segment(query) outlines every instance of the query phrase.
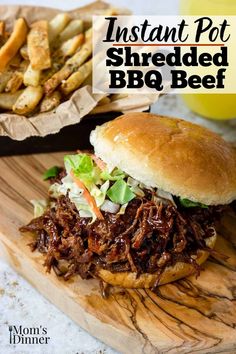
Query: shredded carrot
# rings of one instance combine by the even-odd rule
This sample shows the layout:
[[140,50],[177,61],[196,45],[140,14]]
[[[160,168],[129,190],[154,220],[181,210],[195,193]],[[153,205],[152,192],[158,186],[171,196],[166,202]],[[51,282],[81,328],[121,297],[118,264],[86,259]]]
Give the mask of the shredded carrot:
[[91,156],[93,160],[102,171],[106,169],[106,163],[100,159],[100,158],[93,154],[91,154]]
[[[90,155],[88,156],[92,156],[91,157],[96,164],[102,171],[106,169],[106,165],[107,166],[105,162],[100,159],[100,158],[93,154],[89,152],[85,152],[85,154]],[[79,150],[77,150],[78,155],[79,154],[82,154],[83,152]]]
[[83,194],[85,198],[91,207],[98,219],[103,220],[101,219],[105,219],[104,218],[101,212],[97,206],[96,203],[95,199],[91,195],[86,187],[83,182],[76,177],[73,172],[72,170],[71,172],[71,176],[79,188],[83,190]]

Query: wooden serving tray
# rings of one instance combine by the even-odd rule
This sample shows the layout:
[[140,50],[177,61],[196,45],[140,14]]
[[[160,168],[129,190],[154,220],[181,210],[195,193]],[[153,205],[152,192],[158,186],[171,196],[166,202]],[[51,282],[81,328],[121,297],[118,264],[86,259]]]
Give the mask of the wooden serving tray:
[[236,223],[233,215],[225,215],[224,237],[219,238],[217,246],[225,254],[229,256],[224,265],[214,260],[209,260],[205,265],[201,276],[197,279],[193,276],[175,283],[160,287],[157,294],[147,290],[132,290],[114,289],[107,300],[100,296],[99,286],[96,280],[85,281],[78,277],[67,282],[56,277],[53,273],[47,275],[43,266],[43,256],[36,252],[32,253],[27,245],[30,241],[30,236],[19,235],[18,228],[29,221],[32,217],[32,208],[29,199],[45,198],[47,191],[47,183],[42,181],[41,176],[44,170],[53,165],[62,163],[63,153],[45,154],[0,158],[0,256],[8,261],[12,267],[24,277],[47,298],[76,322],[94,336],[123,353],[167,353],[171,354],[180,353],[236,353],[236,235]]

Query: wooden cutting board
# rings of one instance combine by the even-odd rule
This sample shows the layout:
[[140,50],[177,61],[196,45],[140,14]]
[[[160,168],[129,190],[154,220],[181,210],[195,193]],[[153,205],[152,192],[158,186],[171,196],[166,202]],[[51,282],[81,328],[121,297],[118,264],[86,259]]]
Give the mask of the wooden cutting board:
[[236,353],[236,224],[234,216],[230,215],[225,216],[224,236],[219,239],[217,247],[230,256],[224,265],[212,259],[206,263],[203,271],[198,279],[191,277],[172,284],[160,287],[157,294],[146,290],[130,290],[114,289],[107,301],[100,296],[99,286],[96,280],[84,281],[78,278],[66,282],[52,274],[46,274],[43,265],[43,256],[36,252],[32,253],[27,245],[30,240],[30,236],[21,236],[17,229],[32,218],[32,208],[29,199],[45,198],[47,191],[47,183],[42,181],[41,176],[45,169],[56,164],[61,166],[63,153],[49,154],[0,158],[0,256],[7,260],[10,264],[14,268],[48,299],[81,326],[94,336],[123,353],[216,353]]

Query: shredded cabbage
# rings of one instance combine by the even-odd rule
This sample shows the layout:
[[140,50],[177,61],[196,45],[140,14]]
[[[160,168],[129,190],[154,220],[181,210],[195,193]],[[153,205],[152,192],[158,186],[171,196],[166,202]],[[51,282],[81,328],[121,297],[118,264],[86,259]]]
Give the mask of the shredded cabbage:
[[163,191],[163,190],[158,189],[156,193],[159,199],[160,197],[162,200],[162,201],[166,199],[167,200],[169,200],[172,204],[176,206],[175,202],[171,193]]
[[88,217],[92,217],[95,215],[94,214],[90,206],[87,201],[83,196],[83,190],[79,188],[70,175],[66,175],[61,181],[62,182],[61,184],[57,183],[52,184],[49,189],[49,193],[51,197],[57,198],[61,195],[67,195],[67,192],[70,199],[75,205],[78,211],[80,212],[81,210],[86,211]]
[[90,173],[93,169],[93,163],[92,159],[89,155],[85,154],[76,154],[72,155],[66,155],[64,158],[64,162],[67,173],[68,174],[70,174],[71,169],[72,170],[76,173],[76,172],[85,173]]
[[48,204],[47,200],[32,200],[30,201],[34,208],[34,218],[40,217],[45,212],[47,208]]
[[101,210],[102,210],[106,212],[112,213],[116,214],[119,210],[120,209],[120,205],[112,202],[111,201],[106,199],[103,204],[102,203]]
[[121,169],[117,168],[112,168],[114,169],[110,172],[106,169],[100,173],[102,174],[100,175],[103,180],[107,180],[114,181],[121,179],[123,179],[127,176],[126,175]]
[[[146,186],[135,179],[129,176],[123,171],[116,167],[107,166],[105,170],[101,170],[94,162],[91,156],[85,153],[78,153],[80,154],[66,155],[64,159],[65,167],[67,174],[61,181],[61,183],[55,183],[49,187],[49,192],[52,197],[57,198],[61,195],[68,195],[70,199],[75,205],[81,217],[92,217],[92,222],[97,218],[89,202],[84,198],[83,194],[84,190],[77,185],[71,176],[71,172],[84,184],[95,201],[98,208],[105,211],[121,214],[124,214],[128,203],[136,196],[145,197],[144,189],[149,189],[155,192],[155,189]],[[174,203],[172,195],[157,189],[156,195],[152,196],[157,203],[163,202],[164,199],[167,199]]]
[[126,203],[122,205],[121,206],[119,212],[117,213],[121,215],[125,214],[126,209],[128,205],[128,203]]
[[124,204],[132,200],[135,196],[135,195],[127,184],[123,179],[118,179],[107,192],[107,195],[112,202],[119,204]]
[[138,196],[143,197],[145,196],[145,194],[142,189],[137,186],[133,187],[130,188],[130,189],[134,194]]
[[64,162],[67,174],[70,175],[71,171],[82,181],[89,190],[94,186],[92,185],[99,183],[101,179],[100,178],[101,170],[96,166],[94,166],[92,158],[89,155],[85,154],[79,154],[75,155],[66,155],[64,159]]
[[104,203],[106,196],[107,191],[109,187],[110,183],[111,182],[107,181],[100,187],[100,190],[95,184],[93,187],[90,192],[91,194],[94,198],[96,202],[96,205],[99,207]]
[[128,177],[127,180],[127,182],[128,186],[133,187],[137,187],[139,184],[139,182],[133,178],[132,177]]
[[138,181],[131,177],[128,177],[127,181],[127,185],[130,186],[131,191],[135,194],[141,197],[144,197],[145,195],[145,194],[142,189],[141,187],[140,189],[140,183]]

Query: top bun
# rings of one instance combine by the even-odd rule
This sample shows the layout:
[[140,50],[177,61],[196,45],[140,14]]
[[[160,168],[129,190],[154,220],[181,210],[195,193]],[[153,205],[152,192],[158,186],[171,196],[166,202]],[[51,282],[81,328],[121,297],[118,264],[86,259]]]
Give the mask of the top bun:
[[99,126],[91,133],[90,140],[95,150],[95,154],[109,165],[118,167],[134,178],[148,186],[159,188],[174,195],[209,205],[227,204],[236,199],[236,150],[219,136],[203,127],[182,120],[146,113],[135,112],[126,114],[112,121]]

